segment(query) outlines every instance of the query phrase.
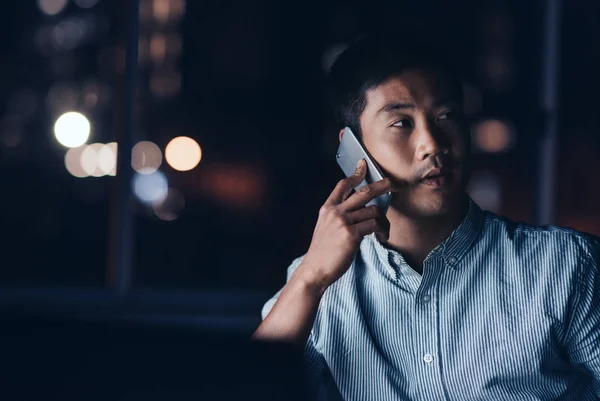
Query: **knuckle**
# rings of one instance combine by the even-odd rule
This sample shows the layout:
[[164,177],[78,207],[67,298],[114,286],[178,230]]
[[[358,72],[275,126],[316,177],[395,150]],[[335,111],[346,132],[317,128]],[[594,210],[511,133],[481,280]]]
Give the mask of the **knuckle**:
[[330,209],[330,207],[326,205],[322,205],[319,210],[319,214],[320,216],[324,215],[328,213]]
[[353,187],[350,180],[348,178],[344,178],[346,179],[343,179],[338,182],[338,186],[345,191],[348,191],[353,188]]
[[381,228],[379,222],[378,223],[377,219],[374,218],[370,220],[370,225],[374,232],[380,229]]
[[372,189],[371,189],[370,185],[366,185],[362,187],[361,187],[358,192],[365,195],[370,193]]

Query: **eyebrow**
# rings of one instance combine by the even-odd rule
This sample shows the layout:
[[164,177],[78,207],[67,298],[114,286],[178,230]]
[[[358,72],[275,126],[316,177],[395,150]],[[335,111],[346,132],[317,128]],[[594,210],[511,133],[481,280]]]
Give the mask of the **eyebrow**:
[[[412,103],[406,103],[398,102],[396,103],[392,103],[385,105],[380,109],[376,112],[376,116],[382,113],[386,112],[390,112],[398,110],[414,109],[417,107]],[[459,100],[454,97],[446,97],[434,102],[433,107],[437,108],[446,105],[450,105],[459,104]]]
[[415,109],[415,105],[411,103],[391,103],[384,106],[376,112],[376,115],[379,115],[380,113],[407,109]]

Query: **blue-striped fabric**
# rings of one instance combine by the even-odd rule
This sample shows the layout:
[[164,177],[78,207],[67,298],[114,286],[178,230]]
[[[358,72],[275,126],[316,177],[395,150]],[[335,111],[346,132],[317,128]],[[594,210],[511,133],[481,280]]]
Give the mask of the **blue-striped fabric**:
[[[322,384],[329,400],[434,400],[471,401],[508,400],[512,401],[557,400],[600,400],[600,243],[598,238],[559,227],[539,228],[513,222],[482,210],[470,200],[469,211],[465,219],[449,238],[433,250],[426,259],[422,277],[405,263],[400,254],[386,248],[371,235],[363,240],[356,258],[349,270],[324,293],[306,349],[307,365]],[[279,292],[263,307],[263,319],[276,301]],[[288,269],[288,279],[303,259],[298,257]]]

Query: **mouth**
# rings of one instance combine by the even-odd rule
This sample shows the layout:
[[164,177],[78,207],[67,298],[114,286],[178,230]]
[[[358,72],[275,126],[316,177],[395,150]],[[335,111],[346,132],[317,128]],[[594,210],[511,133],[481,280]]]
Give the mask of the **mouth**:
[[427,173],[424,177],[420,179],[419,183],[428,186],[436,188],[440,188],[448,184],[448,182],[451,178],[450,172],[446,169],[434,169]]

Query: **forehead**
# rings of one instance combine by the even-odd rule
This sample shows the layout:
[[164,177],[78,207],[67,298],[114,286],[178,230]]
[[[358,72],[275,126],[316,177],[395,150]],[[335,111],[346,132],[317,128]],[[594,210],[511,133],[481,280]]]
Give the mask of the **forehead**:
[[444,74],[429,70],[416,69],[406,71],[388,78],[375,88],[369,89],[366,93],[366,106],[365,111],[374,109],[377,110],[389,103],[401,103],[414,104],[416,108],[426,108],[430,107],[434,104],[441,102],[458,101],[458,94],[451,84],[450,79]]

